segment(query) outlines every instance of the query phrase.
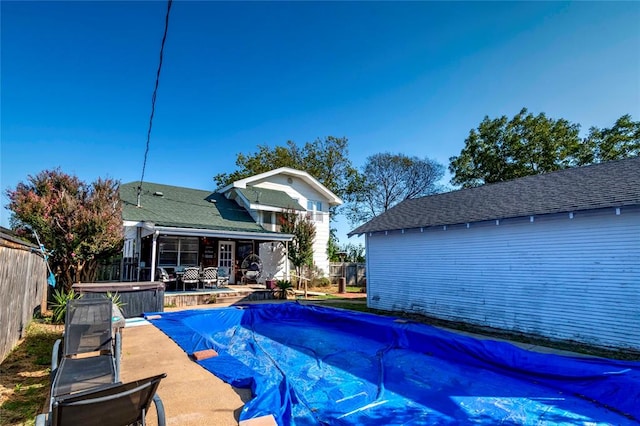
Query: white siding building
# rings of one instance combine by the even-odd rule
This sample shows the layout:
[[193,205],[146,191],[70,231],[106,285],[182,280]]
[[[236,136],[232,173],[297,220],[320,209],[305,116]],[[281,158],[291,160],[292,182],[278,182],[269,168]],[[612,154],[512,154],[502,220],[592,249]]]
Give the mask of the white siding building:
[[640,349],[640,157],[556,172],[406,201],[350,233],[366,235],[367,283],[368,306],[378,309],[419,313],[444,320],[459,321],[559,340],[570,340],[603,347]]
[[145,182],[141,189],[138,181],[121,185],[119,193],[123,206],[123,222],[125,230],[125,242],[123,252],[122,281],[154,280],[166,272],[169,281],[175,282],[177,273],[187,267],[216,268],[218,272],[228,274],[230,284],[248,282],[246,263],[256,255],[260,259],[259,276],[250,278],[259,283],[272,279],[288,278],[291,269],[286,256],[286,248],[294,236],[282,233],[278,219],[286,211],[294,210],[311,218],[316,228],[313,258],[315,266],[327,275],[329,265],[327,251],[329,235],[329,207],[343,203],[340,199],[306,172],[287,168],[281,168],[236,181],[216,192]]
[[[236,202],[247,210],[258,224],[270,231],[279,231],[278,216],[287,209],[293,209],[307,215],[313,221],[316,231],[314,242],[313,259],[314,265],[326,275],[329,275],[329,262],[327,252],[330,230],[330,207],[342,204],[341,199],[334,194],[307,172],[284,167],[236,181],[218,191]],[[269,254],[270,248],[261,247],[260,254],[267,262],[265,266],[269,274],[279,278],[283,275],[280,252],[269,262]],[[280,194],[286,194],[289,200],[285,199]]]

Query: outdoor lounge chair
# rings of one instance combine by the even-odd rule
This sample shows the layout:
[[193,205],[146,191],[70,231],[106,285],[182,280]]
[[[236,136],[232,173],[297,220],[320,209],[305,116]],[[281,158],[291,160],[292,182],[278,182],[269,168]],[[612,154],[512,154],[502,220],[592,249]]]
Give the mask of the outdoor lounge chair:
[[52,383],[51,392],[52,401],[57,397],[119,381],[121,343],[119,333],[114,332],[113,317],[113,305],[110,299],[73,299],[68,301],[65,322],[65,328],[62,341],[60,339],[55,342],[52,353],[51,368]]
[[114,426],[145,425],[145,418],[153,399],[156,410],[159,426],[165,426],[166,422],[164,409],[161,399],[156,393],[160,380],[167,375],[163,374],[127,383],[119,383],[111,384],[54,399],[48,413],[38,415],[35,422],[36,426],[62,426],[66,425],[99,426]]
[[208,267],[203,269],[201,281],[203,283],[203,287],[218,287],[218,269],[214,267]]

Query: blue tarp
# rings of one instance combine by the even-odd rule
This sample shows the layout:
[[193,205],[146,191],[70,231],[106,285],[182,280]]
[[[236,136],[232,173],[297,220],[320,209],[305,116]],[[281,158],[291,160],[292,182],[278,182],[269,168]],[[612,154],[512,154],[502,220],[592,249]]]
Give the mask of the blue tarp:
[[570,357],[526,351],[507,342],[477,339],[426,325],[363,313],[292,303],[285,303],[163,313],[152,322],[189,354],[206,349],[215,349],[220,355],[198,362],[206,369],[233,386],[251,388],[255,397],[244,406],[240,420],[272,413],[280,425],[462,425],[467,424],[502,425],[623,425],[640,423],[640,363],[596,358]]

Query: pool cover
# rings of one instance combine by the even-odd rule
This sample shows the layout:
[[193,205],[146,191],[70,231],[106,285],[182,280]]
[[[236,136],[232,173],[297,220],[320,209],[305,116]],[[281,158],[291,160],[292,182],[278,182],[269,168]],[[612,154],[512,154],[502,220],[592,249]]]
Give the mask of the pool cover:
[[473,338],[426,325],[363,313],[292,303],[285,303],[163,313],[151,322],[169,336],[188,354],[207,349],[215,349],[220,356],[198,361],[203,367],[235,387],[251,387],[254,398],[245,405],[240,416],[241,420],[272,414],[280,425],[497,425],[598,425],[602,424],[623,425],[640,423],[640,363],[591,358],[569,357],[526,351],[506,342]]

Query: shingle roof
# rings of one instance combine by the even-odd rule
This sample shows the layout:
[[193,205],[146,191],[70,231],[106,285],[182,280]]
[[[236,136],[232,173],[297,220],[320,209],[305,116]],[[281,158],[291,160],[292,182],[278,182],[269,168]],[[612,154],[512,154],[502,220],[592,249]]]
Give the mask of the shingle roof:
[[[256,223],[247,212],[233,201],[226,199],[224,195],[215,192],[144,182],[141,198],[141,207],[137,208],[137,190],[138,182],[133,182],[120,185],[120,197],[123,203],[123,210],[122,214],[125,221],[145,221],[152,222],[157,226],[177,227],[231,231],[256,232],[264,233],[269,232]],[[161,196],[152,194],[162,192]]]
[[408,200],[401,203],[350,232],[349,236],[372,232],[469,223],[481,221],[537,215],[633,205],[640,205],[640,156],[629,159],[614,161],[544,174],[525,177],[509,181]]
[[235,190],[240,193],[252,204],[262,205],[280,208],[284,209],[305,210],[300,204],[286,193],[281,191],[256,187],[248,187],[246,188],[236,188]]

